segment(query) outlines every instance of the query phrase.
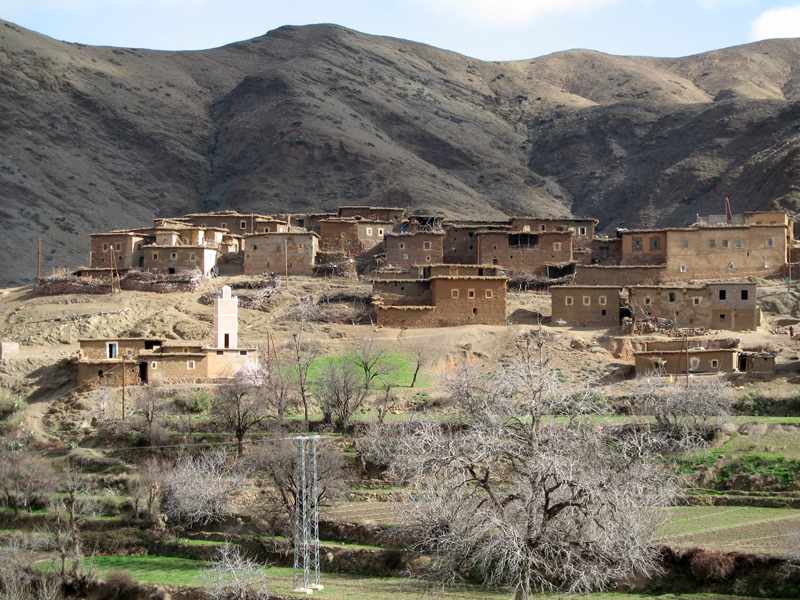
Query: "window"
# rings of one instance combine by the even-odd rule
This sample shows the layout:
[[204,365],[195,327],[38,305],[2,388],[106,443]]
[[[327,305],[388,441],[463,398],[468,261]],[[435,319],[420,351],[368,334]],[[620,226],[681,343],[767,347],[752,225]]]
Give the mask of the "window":
[[735,246],[737,247],[741,247],[742,245],[742,244],[741,240],[737,240],[739,239],[735,240]]
[[189,362],[188,360],[186,364],[187,366],[187,370],[194,370],[195,368],[195,361],[191,360]]
[[546,226],[545,224],[541,224],[540,227],[540,231],[546,231]]
[[158,362],[156,361],[152,361],[150,365],[151,369],[156,370],[158,366]]
[[556,251],[560,251],[561,249],[561,242],[554,242],[553,245],[553,250]]
[[430,256],[426,256],[426,261],[430,262],[431,261],[431,257]]
[[493,297],[493,294],[492,290],[485,290],[485,296],[488,300],[489,299]]
[[684,248],[688,248],[689,242],[688,244],[688,240],[685,239],[681,241],[681,247]]
[[565,303],[568,307],[569,306],[573,305],[573,297],[568,296],[566,297],[565,298]]
[[195,261],[196,259],[196,254],[194,253],[190,253],[190,261]]
[[103,243],[102,248],[104,252],[108,251],[109,246],[108,243]]
[[530,230],[531,230],[529,225],[525,225],[524,227],[523,225],[523,231],[526,232],[530,232]]
[[246,350],[240,350],[239,354],[242,356],[246,356],[248,355],[248,351]]
[[220,356],[224,355],[224,351],[222,350],[218,350],[217,349],[216,354]]
[[587,306],[591,304],[591,300],[589,296],[584,296],[582,297],[583,305],[587,305]]
[[641,251],[643,247],[643,238],[639,237],[635,237],[633,238],[632,239],[632,251]]
[[153,260],[158,260],[158,253],[153,253]]
[[247,225],[247,222],[243,220],[241,221],[240,222],[240,229],[246,229]]
[[405,247],[405,243],[400,243],[399,246],[400,249],[404,249]]
[[257,245],[253,245],[253,249],[252,247],[253,250],[257,250]]
[[607,312],[604,308],[601,312],[601,314],[602,316],[606,316]]
[[120,251],[121,249],[121,243],[119,242],[118,241],[115,245],[115,249],[116,251]]
[[378,234],[379,236],[383,236],[384,234],[384,230],[382,229],[378,229]]
[[722,300],[726,300],[726,296],[727,296],[726,290],[719,290],[719,299]]
[[475,291],[474,289],[470,289],[469,291],[468,289],[468,298],[472,299],[475,298]]
[[600,296],[598,300],[599,304],[602,305],[606,305],[607,303],[607,297],[605,296]]
[[283,231],[284,233],[284,227],[282,226],[278,226],[277,230],[282,233]]
[[224,229],[228,229],[228,224],[224,222],[219,226]]
[[178,256],[177,252],[171,252],[171,260],[177,260]]
[[183,349],[183,353],[189,353],[189,348],[184,347]]
[[681,264],[683,265],[680,265],[680,271],[681,273],[685,273],[687,270],[687,268],[685,264]]
[[711,239],[710,241],[709,239],[709,246],[713,248],[716,247],[716,241],[715,239]]
[[769,262],[765,262],[765,269],[769,269],[770,268],[770,264]]
[[403,254],[403,260],[408,260],[408,254]]
[[582,236],[584,236],[587,234],[587,230],[586,227],[579,227],[578,230],[578,234]]
[[711,362],[711,367],[714,368],[718,368],[719,366],[719,361],[716,359],[712,359]]
[[672,303],[674,303],[676,300],[676,296],[675,292],[669,292],[668,295],[668,301]]
[[107,358],[116,358],[118,353],[118,342],[107,342]]
[[451,297],[454,298],[458,298],[459,296],[459,290],[457,289],[452,289],[451,292]]
[[728,266],[728,270],[730,271],[734,270],[734,263],[730,262]]
[[424,241],[423,248],[426,250],[430,250],[431,248],[431,243],[428,241],[426,241],[425,243]]
[[651,298],[646,296],[644,300],[645,306],[650,306],[651,304]]
[[700,298],[698,297],[694,297],[693,300],[693,305],[699,305],[700,303]]
[[741,290],[741,300],[748,300],[748,290]]
[[477,315],[477,308],[473,308],[472,311],[472,313],[473,315]]
[[697,370],[699,367],[699,358],[693,356],[690,360],[690,369],[693,370]]
[[367,227],[366,230],[366,235],[368,236],[372,236],[372,229],[371,227]]
[[660,248],[660,238],[655,236],[651,237],[650,238],[650,249],[652,250],[656,250]]
[[725,313],[719,313],[719,321],[725,321]]
[[729,240],[725,239],[726,240],[722,240],[722,247],[724,248],[728,248],[729,246]]
[[766,241],[766,246],[771,247],[773,246],[773,239],[771,238],[767,238]]

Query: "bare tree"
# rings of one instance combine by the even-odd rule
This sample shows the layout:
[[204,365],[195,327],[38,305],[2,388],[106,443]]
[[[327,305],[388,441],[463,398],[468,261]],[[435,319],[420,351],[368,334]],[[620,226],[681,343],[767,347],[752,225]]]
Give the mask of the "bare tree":
[[547,368],[534,343],[528,356],[523,352],[496,376],[484,375],[465,367],[448,382],[455,402],[462,408],[464,421],[459,428],[425,418],[392,428],[384,426],[370,436],[371,459],[390,465],[391,471],[410,485],[406,530],[413,548],[435,556],[425,578],[442,584],[455,583],[472,573],[481,573],[487,585],[507,585],[514,588],[518,599],[528,598],[534,591],[559,589],[582,593],[602,588],[611,580],[658,569],[657,550],[651,541],[663,514],[658,510],[671,504],[679,486],[672,475],[646,453],[634,454],[586,421],[576,418],[561,423],[541,418],[569,404],[562,399],[555,374]]
[[22,447],[10,446],[0,446],[0,489],[3,494],[3,504],[16,512],[20,508],[30,512],[35,508],[35,504],[43,499],[46,493],[50,490],[53,479],[53,472],[49,462],[27,451]]
[[162,491],[162,508],[167,517],[172,521],[185,523],[188,528],[222,520],[225,516],[231,494],[244,486],[248,472],[240,459],[232,459],[224,452],[204,452],[194,455],[185,455],[165,474]]
[[280,424],[284,424],[286,412],[298,404],[293,368],[286,364],[283,353],[277,354],[268,361],[257,363],[250,363],[240,371],[240,376],[246,380],[253,388],[253,393],[263,403],[270,417],[275,419]]
[[211,567],[203,573],[202,580],[208,596],[211,600],[267,600],[271,594],[266,587],[267,583],[264,571],[264,567],[246,556],[238,546],[227,543],[218,548],[218,555],[211,559]]
[[348,427],[355,413],[361,409],[367,396],[368,392],[360,373],[351,361],[337,357],[328,357],[322,361],[316,384],[316,395],[326,423],[333,423],[339,430],[343,431]]
[[413,348],[415,363],[415,368],[410,386],[412,389],[415,385],[422,367],[429,362],[430,357],[427,349],[421,345],[415,345]]
[[386,348],[380,346],[373,338],[359,340],[353,351],[351,359],[354,364],[363,374],[363,387],[369,392],[375,379],[386,375],[387,371],[392,369],[390,357]]
[[134,397],[132,414],[136,417],[134,428],[142,434],[149,448],[156,448],[169,444],[169,432],[165,423],[167,411],[167,402],[165,396],[165,389],[149,387],[141,387],[136,393]]
[[654,433],[660,435],[662,441],[676,451],[686,451],[705,446],[712,440],[731,415],[733,400],[726,382],[716,379],[691,380],[689,386],[677,385],[666,387],[654,376],[640,378],[637,393],[639,397],[641,414],[655,417],[655,424],[652,429]]
[[319,346],[305,338],[304,322],[301,322],[301,326],[292,333],[291,348],[294,366],[295,385],[300,397],[304,412],[304,430],[309,431],[309,408],[313,397],[309,375],[311,366],[321,353]]
[[244,456],[244,439],[249,430],[266,420],[269,416],[259,393],[259,388],[255,386],[247,373],[238,376],[232,382],[221,387],[214,400],[211,411],[221,427],[234,434],[237,440],[237,451],[239,456]]
[[135,518],[140,519],[140,506],[143,501],[149,520],[156,527],[160,526],[161,522],[158,518],[158,511],[160,507],[161,492],[165,474],[165,467],[156,457],[150,457],[140,464],[136,476],[132,481],[129,487],[134,504]]
[[36,569],[36,559],[39,552],[51,549],[51,541],[47,536],[39,534],[13,534],[5,538],[0,548],[0,564],[4,565],[0,571],[0,600],[58,600],[63,597],[62,586],[55,573],[48,571],[41,572]]
[[[271,439],[260,444],[249,460],[254,472],[266,478],[273,486],[281,510],[290,524],[294,516],[297,488],[296,476],[297,460],[297,450],[296,439]],[[318,504],[322,506],[334,504],[344,494],[343,465],[340,451],[329,441],[320,438],[317,442],[317,474]]]

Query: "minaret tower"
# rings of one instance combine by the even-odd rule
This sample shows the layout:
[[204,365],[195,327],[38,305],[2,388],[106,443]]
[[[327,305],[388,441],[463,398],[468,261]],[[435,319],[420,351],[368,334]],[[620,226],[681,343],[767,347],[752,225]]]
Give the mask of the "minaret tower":
[[214,326],[214,348],[237,348],[238,341],[237,337],[238,323],[238,304],[237,297],[231,295],[231,287],[226,285],[222,287],[222,296],[215,299]]

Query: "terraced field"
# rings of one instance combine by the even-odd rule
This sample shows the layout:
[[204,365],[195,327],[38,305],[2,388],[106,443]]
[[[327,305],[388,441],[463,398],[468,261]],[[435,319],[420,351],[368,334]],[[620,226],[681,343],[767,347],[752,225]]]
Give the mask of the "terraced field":
[[800,530],[800,510],[732,506],[728,507],[679,507],[671,510],[672,520],[666,524],[661,533],[661,541],[673,547],[684,549],[693,547],[750,553],[779,555],[783,553],[787,542],[787,535],[791,532]]
[[381,526],[388,526],[400,524],[402,516],[402,505],[398,503],[386,502],[343,502],[338,504],[333,508],[322,509],[320,518],[324,520],[335,521],[347,523],[360,524],[366,522],[371,522]]

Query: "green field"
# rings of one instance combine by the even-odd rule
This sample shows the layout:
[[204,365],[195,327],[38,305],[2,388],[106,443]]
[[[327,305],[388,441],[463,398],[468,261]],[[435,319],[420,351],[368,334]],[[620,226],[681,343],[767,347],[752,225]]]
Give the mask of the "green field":
[[[206,562],[194,560],[148,556],[131,557],[94,557],[94,564],[99,576],[104,577],[112,570],[123,570],[136,580],[143,583],[196,586],[200,584],[202,571],[208,566]],[[409,600],[421,598],[423,589],[403,578],[367,577],[329,573],[321,573],[321,582],[325,589],[314,592],[313,597],[334,600]],[[646,595],[639,594],[607,593],[579,597],[589,600],[748,600],[744,597],[725,596],[716,594]],[[486,590],[476,586],[466,585],[457,589],[434,593],[436,597],[455,600],[507,600],[514,597],[511,590]],[[291,568],[268,567],[265,572],[270,592],[285,595],[291,592],[293,584],[293,573]],[[554,594],[540,597],[547,600],[563,600],[576,597]]]

